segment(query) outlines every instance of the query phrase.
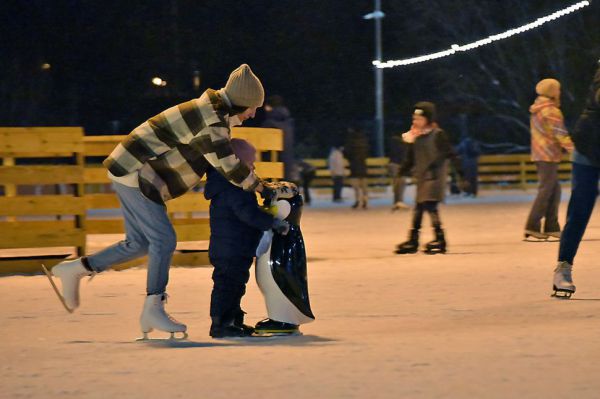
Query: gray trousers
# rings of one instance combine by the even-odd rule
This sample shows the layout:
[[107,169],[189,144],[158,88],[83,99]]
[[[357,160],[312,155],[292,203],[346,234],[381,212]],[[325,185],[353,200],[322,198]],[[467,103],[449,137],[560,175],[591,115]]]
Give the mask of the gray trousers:
[[392,179],[392,186],[394,198],[394,203],[403,202],[404,193],[406,185],[406,176],[399,176],[400,165],[396,163],[388,163],[388,170],[389,174]]
[[558,212],[561,196],[561,189],[558,177],[558,163],[546,162],[536,162],[539,183],[538,192],[527,221],[526,229],[539,232],[542,231],[541,221],[545,218],[544,228],[543,232],[560,232],[560,226],[558,220]]

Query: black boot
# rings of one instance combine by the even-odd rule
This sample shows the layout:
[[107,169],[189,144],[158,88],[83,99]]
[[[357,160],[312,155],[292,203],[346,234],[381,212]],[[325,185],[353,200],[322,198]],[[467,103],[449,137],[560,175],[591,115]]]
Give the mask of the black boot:
[[252,336],[252,331],[250,333],[243,328],[236,325],[234,320],[230,318],[226,319],[219,317],[212,317],[212,323],[210,329],[209,335],[213,338],[232,338],[247,337]]
[[447,248],[446,247],[446,243],[445,239],[444,232],[441,228],[435,228],[435,239],[432,241],[426,244],[426,247],[424,251],[427,254],[442,254],[446,253]]
[[254,327],[244,324],[244,319],[246,312],[245,312],[241,309],[240,308],[236,315],[234,320],[234,324],[235,326],[243,329],[248,335],[252,335],[254,332]]
[[282,322],[266,318],[256,324],[255,329],[256,334],[261,335],[295,335],[299,334],[299,326],[294,324]]
[[397,246],[395,253],[398,254],[413,254],[418,252],[419,242],[419,229],[411,229],[409,235],[408,241],[402,243]]

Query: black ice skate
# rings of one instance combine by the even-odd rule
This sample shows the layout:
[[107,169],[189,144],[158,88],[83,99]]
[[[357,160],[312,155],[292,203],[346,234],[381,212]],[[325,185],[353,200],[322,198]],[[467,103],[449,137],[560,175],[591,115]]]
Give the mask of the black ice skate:
[[235,321],[222,322],[220,317],[213,317],[212,324],[210,328],[209,335],[213,338],[217,339],[230,338],[239,338],[250,337],[253,335],[254,329],[251,327],[243,325],[236,325]]
[[425,245],[424,253],[431,255],[438,254],[445,254],[447,250],[447,247],[445,239],[444,232],[442,229],[436,229],[435,234],[435,239]]
[[267,318],[257,323],[255,327],[255,331],[256,335],[261,336],[280,336],[297,335],[301,335],[298,325],[282,322],[270,319]]
[[413,229],[409,232],[409,237],[408,241],[402,243],[397,246],[395,253],[398,254],[413,254],[418,252],[419,244],[419,230]]

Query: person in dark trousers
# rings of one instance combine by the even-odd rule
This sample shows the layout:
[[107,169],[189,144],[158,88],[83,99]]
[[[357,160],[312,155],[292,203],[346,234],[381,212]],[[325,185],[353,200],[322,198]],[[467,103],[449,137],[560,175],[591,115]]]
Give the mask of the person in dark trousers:
[[390,144],[389,162],[388,167],[389,174],[392,180],[393,200],[393,204],[392,211],[395,211],[403,209],[409,209],[409,206],[405,204],[403,199],[406,185],[406,176],[400,175],[400,169],[406,155],[406,146],[401,136],[399,134],[392,137]]
[[572,132],[571,137],[575,147],[573,157],[572,190],[568,207],[566,224],[561,238],[557,265],[554,271],[553,287],[555,294],[569,296],[576,291],[572,278],[572,266],[595,204],[598,194],[598,184],[600,177],[600,60],[587,97],[585,107]]
[[457,152],[460,158],[465,183],[464,188],[465,195],[469,196],[476,197],[478,193],[478,161],[481,154],[481,147],[477,140],[473,140],[469,135],[464,135],[457,148]]
[[[212,338],[240,337],[252,335],[254,329],[243,324],[244,314],[241,308],[241,301],[246,289],[246,285],[249,279],[249,273],[257,247],[263,232],[272,229],[284,234],[289,230],[288,223],[280,220],[259,208],[256,195],[230,183],[216,170],[212,168],[207,173],[207,182],[205,188],[205,198],[211,201],[209,213],[211,233],[209,247],[209,259],[214,268],[212,278],[214,283],[211,297],[210,314],[212,323],[209,334]],[[256,151],[252,145],[243,140],[233,138],[231,142],[233,152],[250,170],[254,169]]]
[[417,187],[416,204],[414,210],[412,226],[408,240],[398,245],[396,250],[397,254],[417,253],[419,246],[419,235],[422,223],[422,219],[425,212],[429,213],[435,237],[433,241],[427,243],[424,251],[429,254],[446,253],[446,242],[437,204],[444,200],[448,170],[448,158],[456,159],[455,155],[446,133],[436,125],[436,109],[434,104],[429,102],[420,102],[415,105],[412,125],[410,131],[403,134],[403,138],[407,145],[407,155],[399,173],[404,174],[412,171]]
[[292,178],[295,158],[294,153],[294,140],[295,122],[289,110],[286,106],[283,97],[278,95],[274,95],[267,98],[265,104],[265,118],[261,127],[282,129],[283,133],[283,150],[281,154],[281,161],[284,165],[284,179],[290,181]]
[[369,153],[369,143],[366,134],[360,129],[349,128],[347,140],[345,147],[345,153],[348,160],[350,169],[350,177],[355,193],[355,202],[352,209],[367,209],[368,205],[368,175],[367,160]]
[[[549,237],[560,238],[561,233],[558,218],[558,214],[561,195],[561,189],[558,174],[558,168],[563,156],[563,151],[573,152],[573,144],[565,127],[563,115],[560,109],[560,83],[554,79],[545,79],[536,84],[536,92],[538,96],[530,108],[531,116],[530,120],[531,132],[531,154],[537,168],[539,183],[538,192],[526,223],[524,235],[526,239],[545,240]],[[542,230],[542,219],[544,219],[544,225]]]
[[297,162],[298,173],[300,178],[300,183],[303,189],[303,196],[304,202],[307,206],[311,204],[312,201],[310,193],[310,185],[312,181],[316,175],[316,167],[307,162],[303,160]]
[[342,195],[343,186],[344,182],[345,168],[345,161],[343,153],[344,147],[338,145],[332,147],[328,158],[328,165],[330,173],[332,178],[333,184],[333,202],[338,203],[343,202]]

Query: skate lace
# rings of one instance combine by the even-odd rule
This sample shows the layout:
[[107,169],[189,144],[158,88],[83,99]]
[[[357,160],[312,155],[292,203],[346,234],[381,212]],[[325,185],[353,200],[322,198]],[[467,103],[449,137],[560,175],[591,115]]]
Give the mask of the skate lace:
[[[176,320],[173,316],[171,316],[168,312],[164,311],[165,314],[170,321],[176,324],[181,324],[180,322]],[[169,296],[167,293],[164,293],[163,296],[162,302],[167,305]]]

